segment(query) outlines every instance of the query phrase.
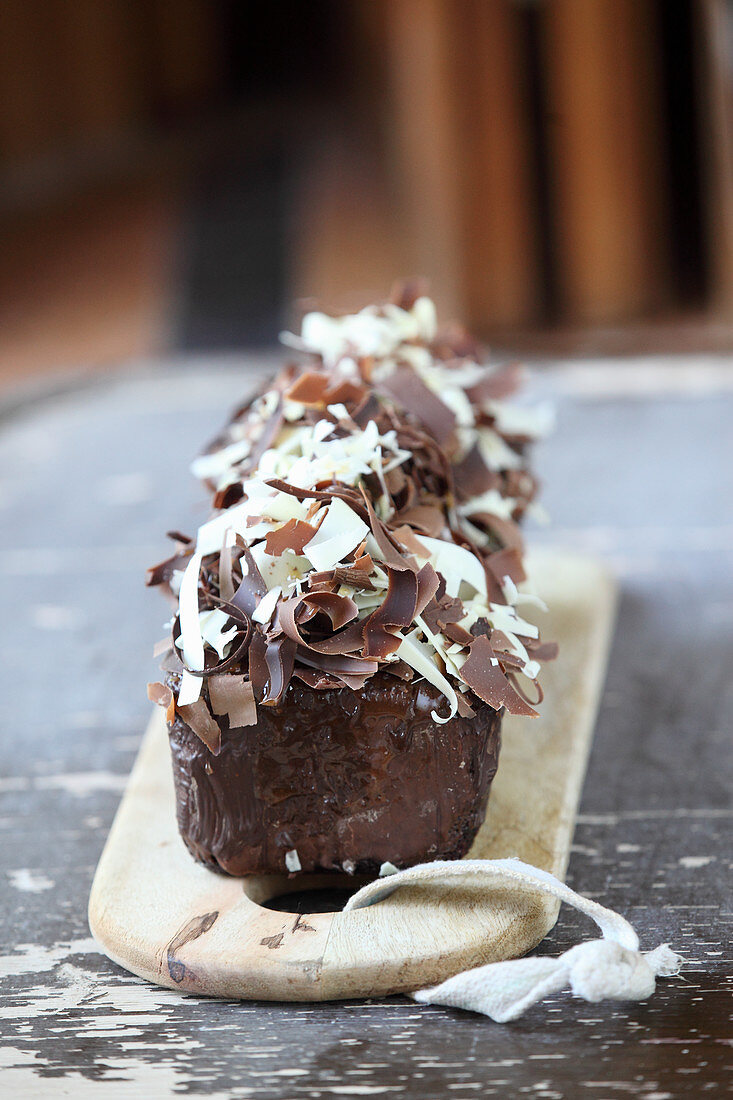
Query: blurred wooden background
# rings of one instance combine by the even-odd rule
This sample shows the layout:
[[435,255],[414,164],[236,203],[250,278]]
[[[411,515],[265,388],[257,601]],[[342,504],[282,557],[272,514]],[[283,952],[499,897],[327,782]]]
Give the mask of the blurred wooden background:
[[40,364],[101,361],[179,346],[233,346],[274,335],[289,299],[302,294],[347,306],[384,290],[398,273],[428,274],[444,314],[461,314],[483,335],[520,348],[582,350],[733,347],[733,0],[317,0],[254,6],[225,0],[4,0],[0,7],[0,227],[5,242],[0,259],[0,376],[8,377]]

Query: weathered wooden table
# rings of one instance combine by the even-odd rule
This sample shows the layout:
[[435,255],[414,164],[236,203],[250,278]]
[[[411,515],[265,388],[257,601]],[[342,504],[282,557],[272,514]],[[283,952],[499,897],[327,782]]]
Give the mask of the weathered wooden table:
[[[0,826],[2,906],[0,1095],[158,1097],[177,1094],[290,1100],[334,1096],[603,1098],[636,1096],[651,1100],[724,1094],[731,1085],[731,793],[733,705],[733,363],[722,360],[601,364],[549,369],[536,379],[535,390],[554,396],[559,414],[557,434],[536,455],[554,525],[534,539],[598,552],[614,565],[622,581],[620,617],[569,870],[571,886],[621,911],[637,925],[645,949],[667,940],[688,959],[679,978],[662,982],[649,1003],[588,1005],[561,993],[511,1025],[394,998],[363,1003],[292,1005],[217,1002],[180,996],[133,979],[98,953],[86,926],[86,903],[92,874],[149,713],[144,684],[156,674],[150,652],[167,610],[143,585],[144,569],[165,553],[164,530],[193,528],[205,499],[185,472],[187,460],[247,387],[255,367],[244,360],[145,367],[6,407],[0,438],[3,723]],[[592,931],[565,911],[540,952],[556,954]]]

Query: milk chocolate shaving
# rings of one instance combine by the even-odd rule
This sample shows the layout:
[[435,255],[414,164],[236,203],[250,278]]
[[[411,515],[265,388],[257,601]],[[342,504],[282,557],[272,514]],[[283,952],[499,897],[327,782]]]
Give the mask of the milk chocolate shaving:
[[425,278],[417,277],[397,280],[392,286],[389,297],[389,302],[406,311],[410,311],[419,297],[426,297],[429,292],[429,283]]
[[281,636],[268,640],[257,630],[253,636],[249,658],[249,674],[257,700],[264,705],[276,705],[281,699],[293,674],[296,649],[295,643],[289,638]]
[[363,430],[370,420],[376,420],[379,414],[381,406],[377,397],[373,392],[368,392],[365,397],[351,413],[351,418],[355,424]]
[[399,518],[401,522],[417,529],[430,537],[439,538],[443,532],[446,524],[444,514],[441,508],[431,505],[416,505],[400,511]]
[[279,556],[286,550],[291,550],[298,555],[302,554],[303,548],[315,535],[317,529],[308,523],[294,518],[289,520],[281,527],[268,533],[265,540],[265,548],[267,553],[273,556]]
[[449,622],[444,625],[441,632],[450,640],[462,646],[468,646],[472,643],[474,639],[470,632],[455,622]]
[[416,600],[415,613],[415,617],[422,615],[424,610],[435,596],[440,586],[440,578],[431,564],[428,561],[420,570],[417,576],[417,583],[418,587]]
[[488,372],[485,377],[466,390],[467,395],[473,404],[480,405],[489,400],[502,400],[511,395],[520,387],[522,370],[521,365],[516,362],[512,362],[494,371]]
[[542,687],[537,681],[530,681],[536,689],[536,697],[533,701],[529,698],[526,691],[521,684],[517,675],[513,672],[509,672],[507,675],[516,691],[527,704],[531,706],[538,706],[543,702],[544,694]]
[[537,713],[514,688],[501,668],[497,657],[486,635],[481,635],[472,643],[468,657],[461,667],[460,675],[466,684],[482,699],[498,711],[504,706],[510,714],[536,717]]
[[504,548],[515,549],[522,555],[524,548],[524,542],[519,527],[511,520],[500,517],[488,512],[474,514],[471,518],[473,522],[479,522],[492,533]]
[[272,446],[283,424],[283,407],[282,396],[278,395],[278,399],[275,408],[265,423],[259,436],[254,444],[250,453],[246,460],[246,469],[255,469],[264,453]]
[[362,496],[367,512],[367,520],[381,553],[383,562],[396,570],[406,570],[415,568],[404,556],[399,550],[392,539],[390,534],[384,523],[377,517],[370,499],[361,485]]
[[551,661],[557,658],[559,650],[558,642],[542,642],[537,639],[532,639],[525,641],[525,647],[532,658],[542,662]]
[[488,468],[481,454],[478,444],[474,443],[465,455],[453,468],[454,480],[457,494],[461,500],[468,500],[481,494],[492,488],[497,488],[500,482],[499,476]]
[[408,552],[423,558],[430,558],[430,552],[419,540],[409,525],[404,524],[398,527],[391,527],[390,532],[392,538],[397,539]]
[[294,486],[280,479],[270,478],[265,482],[268,486],[293,496],[302,501],[312,498],[317,501],[330,501],[335,497],[342,498],[366,523],[367,515],[362,497],[357,491],[346,486],[334,484],[327,489],[305,489]]
[[352,566],[340,567],[317,573],[311,573],[309,578],[311,587],[318,584],[324,583],[331,587],[337,587],[342,584],[348,585],[358,591],[374,591],[375,587],[368,575],[371,569],[367,570],[355,564]]
[[486,565],[500,584],[508,575],[516,586],[526,580],[526,574],[524,570],[521,555],[516,546],[492,553],[486,559]]
[[147,684],[147,691],[148,699],[157,705],[165,708],[165,716],[168,723],[172,723],[175,719],[175,698],[170,687],[158,682],[153,682]]
[[457,704],[458,712],[461,717],[475,717],[475,712],[468,702],[465,695],[459,691],[457,694]]
[[151,567],[147,570],[145,582],[146,586],[155,586],[169,582],[175,570],[183,571],[190,558],[192,551],[187,551],[183,553],[178,553]]
[[440,597],[436,596],[426,607],[422,616],[426,624],[433,633],[442,633],[447,624],[457,622],[465,616],[465,610],[461,600],[455,597],[450,597],[444,594]]
[[230,729],[254,725],[258,719],[253,686],[250,681],[239,675],[230,675],[215,677],[209,684],[209,694],[212,712],[216,715],[227,715]]
[[200,697],[196,702],[177,707],[178,712],[181,716],[211,752],[215,756],[219,754],[221,746],[221,730],[218,724],[213,718],[203,697]]
[[401,636],[395,636],[394,631],[410,626],[414,620],[418,594],[418,583],[416,574],[410,571],[388,567],[389,587],[383,603],[365,619],[363,629],[365,645],[364,656],[383,659],[396,651],[402,640]]
[[261,600],[267,592],[267,587],[263,579],[248,547],[245,544],[242,548],[243,573],[242,580],[231,600],[231,604],[243,611],[250,619]]
[[401,408],[415,417],[420,423],[426,427],[438,444],[443,445],[449,440],[453,433],[456,425],[455,413],[427,386],[411,366],[401,365],[379,383],[379,388],[398,403]]
[[321,591],[305,593],[302,598],[303,604],[312,609],[315,613],[322,612],[328,615],[334,630],[340,629],[357,616],[358,612],[357,606],[350,597],[340,595],[334,592]]
[[362,384],[346,379],[334,379],[331,374],[310,370],[299,376],[286,392],[285,397],[305,405],[320,408],[334,404],[362,403],[368,391]]

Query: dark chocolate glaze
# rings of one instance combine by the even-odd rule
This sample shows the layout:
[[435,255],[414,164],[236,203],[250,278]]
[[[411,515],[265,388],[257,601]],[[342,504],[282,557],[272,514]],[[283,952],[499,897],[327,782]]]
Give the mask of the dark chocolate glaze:
[[380,671],[359,692],[346,688],[315,690],[294,678],[280,706],[259,706],[257,725],[229,730],[226,717],[221,718],[222,751],[215,757],[179,715],[169,729],[179,828],[186,845],[198,860],[232,875],[285,872],[285,853],[295,849],[304,873],[319,870],[374,874],[386,860],[401,868],[427,860],[460,858],[467,852],[485,816],[489,788],[498,764],[501,715],[483,703],[473,718],[455,717],[445,724],[435,723],[430,711],[445,712],[445,697],[425,681],[407,683]]

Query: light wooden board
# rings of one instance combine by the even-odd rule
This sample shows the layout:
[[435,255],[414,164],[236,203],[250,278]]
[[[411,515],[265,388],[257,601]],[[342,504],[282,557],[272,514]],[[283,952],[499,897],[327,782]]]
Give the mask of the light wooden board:
[[[106,955],[133,973],[170,988],[228,998],[309,1001],[378,995],[424,987],[472,966],[525,953],[539,943],[556,921],[557,903],[533,894],[487,893],[464,887],[437,897],[417,888],[403,888],[380,904],[354,912],[297,915],[265,908],[262,903],[283,893],[343,884],[347,876],[253,876],[239,879],[223,877],[194,862],[177,834],[171,769],[162,712],[155,711],[96,872],[88,909],[92,933]],[[499,769],[491,791],[488,815],[470,853],[471,858],[517,857],[564,877],[614,620],[616,586],[602,566],[588,558],[549,552],[535,555],[530,564],[537,588],[552,610],[543,619],[543,636],[560,641],[561,658],[544,668],[545,700],[539,720],[505,719]]]

